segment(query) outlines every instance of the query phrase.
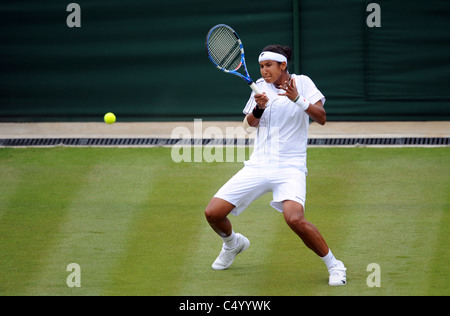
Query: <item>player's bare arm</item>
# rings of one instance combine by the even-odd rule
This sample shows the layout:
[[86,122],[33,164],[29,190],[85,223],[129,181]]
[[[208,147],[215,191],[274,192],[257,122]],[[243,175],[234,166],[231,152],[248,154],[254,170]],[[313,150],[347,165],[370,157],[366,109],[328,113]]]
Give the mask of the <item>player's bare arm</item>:
[[313,120],[321,125],[324,125],[326,121],[326,112],[323,106],[323,105],[322,101],[318,101],[318,102],[314,104],[310,104],[310,105],[306,111],[306,112],[310,117]]

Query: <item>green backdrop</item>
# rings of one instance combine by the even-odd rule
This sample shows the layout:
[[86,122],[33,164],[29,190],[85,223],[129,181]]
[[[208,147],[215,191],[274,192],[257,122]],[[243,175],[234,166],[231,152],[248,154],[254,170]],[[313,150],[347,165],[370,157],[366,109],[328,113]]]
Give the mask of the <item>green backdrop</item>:
[[42,2],[17,0],[0,2],[0,68],[0,121],[100,121],[106,112],[113,111],[121,121],[184,120],[199,118],[207,120],[242,120],[242,111],[251,91],[243,80],[216,70],[206,56],[204,44],[207,31],[215,24],[226,23],[234,27],[243,40],[250,73],[255,80],[259,77],[257,57],[263,47],[269,44],[278,43],[296,48],[295,61],[290,66],[291,71],[309,75],[327,98],[326,108],[329,120],[448,120],[450,116],[450,66],[448,60],[450,49],[450,2],[445,0],[415,1],[377,1],[381,9],[381,28],[369,28],[366,24],[368,1],[354,0],[331,1],[297,0],[231,0],[224,2],[196,0],[139,1],[135,0],[77,1],[81,9],[81,28],[69,28],[66,23],[68,2],[49,0]]

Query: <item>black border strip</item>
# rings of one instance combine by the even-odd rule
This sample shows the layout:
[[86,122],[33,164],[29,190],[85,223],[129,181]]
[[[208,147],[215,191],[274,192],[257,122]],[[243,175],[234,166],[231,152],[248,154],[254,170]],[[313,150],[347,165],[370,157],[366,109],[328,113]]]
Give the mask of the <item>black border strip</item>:
[[[237,138],[231,139],[214,138],[210,139],[206,138],[194,139],[188,138],[184,139],[164,138],[9,138],[5,139],[0,139],[0,147],[50,147],[54,146],[85,147],[87,146],[96,147],[110,146],[115,147],[158,147],[185,146],[192,145],[197,146],[214,145],[218,146],[220,145],[253,146],[255,139],[241,139]],[[401,137],[397,138],[312,138],[308,139],[308,146],[449,146],[450,137]]]

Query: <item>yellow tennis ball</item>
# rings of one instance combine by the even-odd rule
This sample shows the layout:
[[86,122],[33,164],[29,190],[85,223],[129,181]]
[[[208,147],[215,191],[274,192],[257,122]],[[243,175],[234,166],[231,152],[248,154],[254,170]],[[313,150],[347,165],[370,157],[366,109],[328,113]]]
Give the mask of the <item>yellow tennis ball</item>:
[[104,119],[105,123],[110,124],[111,124],[115,123],[116,119],[116,116],[112,113],[110,112],[105,114]]

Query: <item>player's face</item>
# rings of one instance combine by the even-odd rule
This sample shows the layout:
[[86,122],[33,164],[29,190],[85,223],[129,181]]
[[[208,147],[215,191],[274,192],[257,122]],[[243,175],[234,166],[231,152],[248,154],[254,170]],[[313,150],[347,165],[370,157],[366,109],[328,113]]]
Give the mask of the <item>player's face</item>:
[[286,66],[285,62],[281,63],[280,63],[276,61],[266,60],[268,61],[264,61],[260,62],[260,69],[261,75],[267,83],[273,83],[271,84],[278,82],[282,75],[285,71],[286,70]]

